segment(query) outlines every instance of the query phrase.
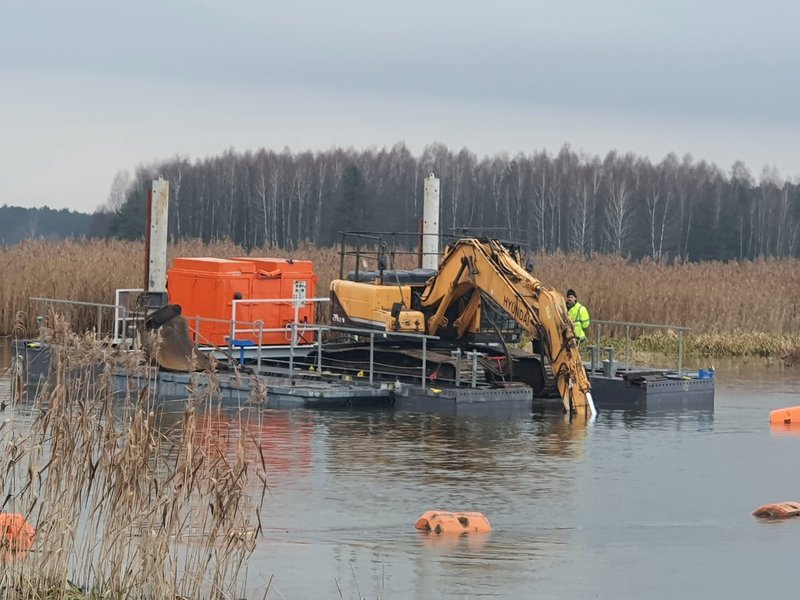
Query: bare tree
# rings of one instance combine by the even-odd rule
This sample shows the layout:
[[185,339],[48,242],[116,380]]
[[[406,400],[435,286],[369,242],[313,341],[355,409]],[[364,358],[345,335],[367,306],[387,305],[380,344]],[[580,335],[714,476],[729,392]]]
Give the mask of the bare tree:
[[609,250],[618,254],[623,254],[627,249],[627,243],[632,227],[631,213],[632,205],[632,194],[634,189],[633,172],[632,165],[634,158],[630,153],[620,158],[615,152],[611,152],[606,158],[604,165],[607,198],[606,207],[606,239]]
[[596,211],[597,198],[601,188],[602,180],[602,167],[596,159],[591,162],[587,159],[584,165],[580,166],[571,181],[570,188],[573,199],[570,208],[570,242],[569,249],[587,254],[593,250],[592,239],[594,221],[593,216]]
[[538,250],[543,251],[546,249],[546,209],[548,197],[550,190],[550,183],[549,179],[550,171],[550,161],[545,151],[535,153],[532,158],[533,180],[532,209],[531,213],[533,234],[533,243]]
[[110,191],[105,206],[110,212],[117,212],[125,203],[132,186],[132,179],[129,171],[120,171],[115,176],[112,182]]
[[654,167],[649,166],[645,195],[649,228],[648,229],[650,244],[650,256],[655,260],[661,259],[664,255],[664,244],[666,227],[671,213],[671,207],[674,196],[674,190],[671,184],[677,165],[677,158],[674,154],[670,154],[660,163]]

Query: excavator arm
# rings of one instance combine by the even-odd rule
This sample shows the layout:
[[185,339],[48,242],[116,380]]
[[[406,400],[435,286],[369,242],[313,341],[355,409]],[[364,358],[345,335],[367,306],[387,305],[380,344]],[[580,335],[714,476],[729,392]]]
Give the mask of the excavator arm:
[[480,299],[485,296],[492,299],[535,339],[539,340],[550,361],[565,410],[595,412],[590,390],[591,386],[582,363],[579,347],[563,296],[553,289],[544,285],[523,268],[515,256],[499,241],[468,238],[459,240],[445,251],[438,274],[429,281],[422,296],[421,306],[433,311],[427,322],[427,334],[434,335],[448,323],[445,314],[452,305],[471,292],[471,297],[455,322],[457,335],[462,336],[478,318]]

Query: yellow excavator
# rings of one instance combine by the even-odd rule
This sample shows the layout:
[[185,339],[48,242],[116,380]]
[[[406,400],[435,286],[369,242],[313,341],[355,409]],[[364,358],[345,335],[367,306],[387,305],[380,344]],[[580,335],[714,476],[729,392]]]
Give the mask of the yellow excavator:
[[380,331],[425,334],[440,337],[439,347],[465,347],[482,340],[500,342],[486,346],[502,347],[508,359],[505,376],[514,364],[527,365],[524,353],[507,347],[509,337],[501,331],[524,331],[532,340],[534,349],[549,365],[565,410],[595,412],[588,378],[581,359],[578,342],[562,294],[538,281],[523,264],[520,248],[494,239],[463,238],[448,246],[444,252],[438,270],[417,269],[409,271],[387,270],[384,255],[378,254],[378,271],[356,273],[331,282],[332,323]]

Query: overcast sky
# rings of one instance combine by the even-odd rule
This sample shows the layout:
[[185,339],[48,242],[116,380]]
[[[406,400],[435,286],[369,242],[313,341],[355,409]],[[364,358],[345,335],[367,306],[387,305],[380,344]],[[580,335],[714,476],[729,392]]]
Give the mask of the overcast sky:
[[268,0],[126,0],[0,0],[0,205],[44,206],[92,211],[105,202],[115,174],[179,154],[196,160],[228,149],[323,150],[336,146],[363,149],[405,142],[416,156],[428,143],[441,142],[455,150],[466,147],[481,156],[504,152],[557,151],[566,142],[579,151],[602,155],[612,149],[644,155],[657,162],[671,151],[715,163],[727,172],[735,160],[743,160],[757,179],[766,164],[794,182],[800,175],[800,41],[800,3],[795,1],[611,0],[581,1],[493,0],[446,2],[407,0],[272,1]]

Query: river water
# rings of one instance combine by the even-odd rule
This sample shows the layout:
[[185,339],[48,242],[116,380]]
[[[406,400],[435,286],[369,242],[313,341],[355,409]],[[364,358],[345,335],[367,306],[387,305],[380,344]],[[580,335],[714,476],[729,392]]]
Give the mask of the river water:
[[[376,411],[265,410],[261,417],[262,443],[268,466],[270,495],[264,503],[262,518],[265,531],[250,562],[248,598],[262,598],[270,580],[269,598],[609,598],[725,598],[786,597],[794,594],[795,553],[800,539],[800,519],[777,523],[759,522],[750,513],[762,503],[800,499],[800,483],[790,458],[800,450],[800,435],[769,431],[768,411],[800,403],[797,393],[800,371],[756,366],[718,368],[715,409],[664,413],[602,411],[593,424],[567,422],[557,410],[537,409],[526,415],[468,417]],[[430,509],[482,511],[494,527],[490,534],[459,537],[434,536],[414,530],[415,519]],[[8,393],[8,375],[0,379],[0,395]],[[225,427],[237,428],[234,418]]]

